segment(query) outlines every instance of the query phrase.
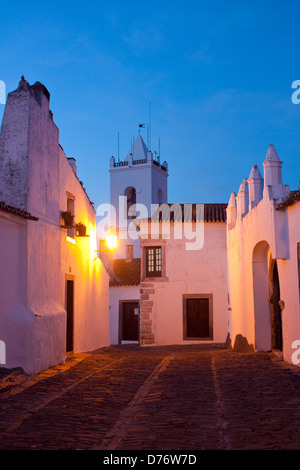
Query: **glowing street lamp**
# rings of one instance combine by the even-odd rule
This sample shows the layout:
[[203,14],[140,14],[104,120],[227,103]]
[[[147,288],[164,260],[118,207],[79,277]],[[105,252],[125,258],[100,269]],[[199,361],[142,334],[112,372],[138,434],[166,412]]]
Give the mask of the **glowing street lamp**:
[[107,272],[111,279],[118,281],[120,281],[120,280],[116,275],[114,272],[113,263],[113,256],[112,251],[116,248],[118,239],[117,235],[114,232],[112,227],[110,225],[108,233],[105,238],[101,243],[105,240],[107,248],[108,249],[103,249],[97,250],[99,254],[98,255],[97,257],[99,257],[103,264]]
[[114,231],[112,226],[109,226],[109,229],[107,234],[104,239],[103,238],[100,242],[100,250],[96,250],[100,255],[103,254],[111,252],[116,248],[118,242],[118,238]]
[[116,235],[110,230],[108,234],[105,238],[106,244],[109,250],[114,250],[116,248],[117,244],[117,235]]

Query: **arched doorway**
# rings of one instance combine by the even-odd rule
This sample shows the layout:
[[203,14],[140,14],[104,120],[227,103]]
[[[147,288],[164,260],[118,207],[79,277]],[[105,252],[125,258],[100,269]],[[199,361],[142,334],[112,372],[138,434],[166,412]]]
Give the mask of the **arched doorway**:
[[282,330],[280,300],[280,289],[278,272],[276,260],[272,259],[271,251],[269,245],[266,241],[261,241],[254,247],[252,264],[253,274],[254,317],[255,339],[255,349],[259,351],[269,351],[273,349],[282,350]]
[[280,289],[278,272],[277,265],[277,260],[272,260],[270,268],[270,295],[269,299],[270,305],[270,313],[271,335],[271,343],[272,349],[274,349],[282,351],[282,329],[281,308],[279,303],[280,299]]

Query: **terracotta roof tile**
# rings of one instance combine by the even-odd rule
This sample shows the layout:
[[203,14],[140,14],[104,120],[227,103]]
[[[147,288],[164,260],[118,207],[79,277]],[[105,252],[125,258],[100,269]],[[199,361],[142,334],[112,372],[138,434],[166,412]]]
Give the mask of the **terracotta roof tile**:
[[33,216],[28,212],[18,208],[8,205],[4,202],[3,201],[1,202],[0,200],[0,210],[4,212],[10,213],[21,217],[25,219],[34,220],[36,221],[39,220],[39,219]]
[[141,268],[141,258],[133,258],[132,261],[128,261],[125,259],[115,259],[113,262],[113,267],[115,275],[120,279],[120,281],[110,280],[110,286],[131,286],[140,284]]
[[226,222],[226,209],[228,204],[220,203],[216,204],[212,203],[213,204],[204,204],[204,222]]
[[277,210],[281,210],[287,208],[285,207],[290,206],[300,201],[300,191],[299,189],[297,190],[291,191],[288,197],[283,201],[279,204],[277,206]]
[[[148,221],[163,221],[167,222],[169,221],[174,222],[187,221],[222,222],[226,222],[226,213],[227,203],[215,203],[193,204],[172,204],[162,204]],[[169,208],[173,206],[174,211],[169,212]],[[140,221],[145,221],[145,219]]]

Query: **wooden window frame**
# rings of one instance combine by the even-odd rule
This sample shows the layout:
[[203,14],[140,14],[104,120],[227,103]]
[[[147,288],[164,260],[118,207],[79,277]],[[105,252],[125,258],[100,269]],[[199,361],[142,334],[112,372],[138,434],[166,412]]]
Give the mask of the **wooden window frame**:
[[[67,195],[67,210],[70,210],[75,216],[75,196],[71,193],[67,191],[66,193]],[[67,231],[67,236],[70,238],[75,239],[76,233],[76,229],[74,228],[68,228]]]
[[[166,272],[166,240],[161,239],[157,240],[151,239],[142,239],[141,242],[141,268],[142,266],[141,280],[148,280],[152,282],[165,282],[169,281]],[[146,247],[161,247],[161,256],[162,268],[161,275],[156,277],[152,276],[148,277],[146,274]]]
[[[145,273],[146,277],[162,277],[162,247],[160,246],[147,246],[149,247],[145,247]],[[149,270],[150,254],[150,250],[154,250],[153,257],[153,270]]]
[[[183,294],[183,340],[188,341],[209,341],[213,340],[213,294]],[[187,299],[208,299],[209,303],[209,337],[191,337],[187,336]]]

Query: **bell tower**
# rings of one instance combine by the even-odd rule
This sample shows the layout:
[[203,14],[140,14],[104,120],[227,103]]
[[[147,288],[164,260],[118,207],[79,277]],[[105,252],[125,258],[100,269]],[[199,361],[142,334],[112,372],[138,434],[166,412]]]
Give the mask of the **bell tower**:
[[167,202],[167,189],[168,167],[166,160],[161,164],[159,156],[154,158],[152,152],[147,147],[140,133],[132,145],[125,159],[121,161],[112,156],[110,159],[110,203],[115,209],[116,222],[116,227],[120,241],[119,246],[115,253],[115,258],[126,258],[126,246],[133,245],[133,257],[140,258],[139,239],[132,238],[137,235],[133,223],[134,219],[140,217],[151,217],[151,204],[161,204]]

